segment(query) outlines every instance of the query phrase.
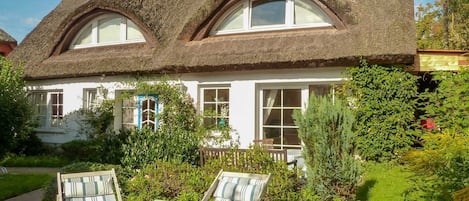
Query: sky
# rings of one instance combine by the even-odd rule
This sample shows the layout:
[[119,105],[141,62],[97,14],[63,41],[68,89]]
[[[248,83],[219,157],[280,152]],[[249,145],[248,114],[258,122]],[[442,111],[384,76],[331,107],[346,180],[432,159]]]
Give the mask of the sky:
[[[59,4],[61,0],[0,0],[0,28],[8,33],[20,43],[26,36],[30,32],[34,29],[34,28],[42,19],[45,16],[51,11]],[[414,0],[415,7],[420,4],[424,4],[434,2],[434,0]]]

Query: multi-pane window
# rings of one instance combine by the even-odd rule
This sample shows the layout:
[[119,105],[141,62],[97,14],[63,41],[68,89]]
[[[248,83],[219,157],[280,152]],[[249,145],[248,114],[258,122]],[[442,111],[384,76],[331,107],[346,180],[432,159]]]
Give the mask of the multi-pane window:
[[227,12],[215,26],[210,33],[214,35],[258,31],[287,29],[309,27],[332,27],[333,25],[332,21],[326,13],[317,5],[310,0],[244,0]]
[[156,95],[140,95],[138,98],[138,128],[149,127],[153,129],[154,130],[156,130],[158,125],[158,120],[157,116],[158,112],[158,99]]
[[145,42],[144,37],[141,31],[136,24],[127,18],[123,16],[115,14],[108,14],[98,17],[87,24],[80,30],[71,45],[71,49],[98,46],[118,44],[128,43]]
[[131,129],[136,128],[140,129],[144,127],[149,127],[155,130],[158,128],[158,114],[160,110],[159,100],[157,95],[139,95],[135,96],[131,95],[130,97],[122,98],[122,102],[118,105],[121,116],[121,128],[127,129]]
[[134,101],[134,97],[129,97],[131,98],[126,98],[122,100],[122,106],[121,110],[122,118],[122,128],[127,129],[131,129],[136,127],[136,125],[134,121],[134,111],[138,110],[137,109],[137,105],[135,99]]
[[96,106],[97,108],[97,89],[84,89],[83,96],[83,107],[85,110],[92,111]]
[[275,148],[300,148],[301,143],[298,134],[297,127],[292,116],[295,110],[301,110],[302,106],[302,89],[298,88],[299,89],[265,89],[261,91],[261,102],[262,106],[261,117],[261,122],[262,138],[273,138]]
[[204,120],[204,124],[208,127],[223,127],[229,125],[229,88],[219,87],[221,88],[202,88],[202,109]]
[[31,92],[30,97],[35,111],[36,119],[38,123],[38,128],[59,128],[62,126],[63,116],[64,118],[63,109],[63,92]]

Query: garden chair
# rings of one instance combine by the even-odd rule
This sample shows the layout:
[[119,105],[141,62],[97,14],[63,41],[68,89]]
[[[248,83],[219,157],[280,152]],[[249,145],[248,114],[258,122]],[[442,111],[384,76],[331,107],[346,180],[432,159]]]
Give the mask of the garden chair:
[[262,198],[265,193],[268,183],[270,180],[271,174],[269,173],[268,175],[262,174],[238,173],[239,172],[225,172],[221,170],[213,182],[208,190],[204,195],[202,201],[209,201],[213,197],[215,201],[258,201]]
[[89,172],[75,173],[65,174],[57,173],[57,182],[58,188],[57,201],[122,201],[119,187],[114,169],[108,171],[101,171]]

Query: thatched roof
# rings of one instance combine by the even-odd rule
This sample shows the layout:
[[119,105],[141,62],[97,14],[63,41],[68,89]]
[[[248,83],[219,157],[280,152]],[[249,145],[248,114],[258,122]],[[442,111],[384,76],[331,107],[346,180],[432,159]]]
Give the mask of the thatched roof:
[[11,43],[15,43],[16,45],[17,41],[15,39],[3,30],[0,27],[0,43],[5,43],[3,42]]
[[[224,71],[281,68],[305,68],[355,65],[360,58],[367,58],[372,62],[384,64],[412,63],[416,51],[413,12],[413,2],[409,0],[368,0],[364,1],[348,0],[312,0],[320,2],[334,14],[343,26],[337,29],[309,29],[255,33],[212,37],[206,35],[206,31],[210,28],[211,19],[218,16],[225,7],[236,0],[81,0],[63,0],[24,40],[9,57],[24,64],[26,78],[34,79],[62,78],[109,74],[140,73],[174,73]],[[67,48],[74,35],[83,23],[103,10],[117,12],[127,17],[139,25],[145,36],[147,43],[71,50]]]

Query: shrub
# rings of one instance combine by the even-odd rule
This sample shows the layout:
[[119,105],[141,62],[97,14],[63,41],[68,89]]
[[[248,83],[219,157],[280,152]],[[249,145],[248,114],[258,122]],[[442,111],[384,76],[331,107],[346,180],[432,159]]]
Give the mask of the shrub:
[[0,137],[0,158],[14,147],[16,140],[20,138],[27,139],[30,137],[33,123],[32,118],[33,110],[28,100],[25,88],[25,83],[22,78],[22,67],[14,68],[11,62],[0,56],[0,120],[0,128],[1,132]]
[[86,140],[76,140],[65,143],[61,145],[62,151],[63,149],[62,155],[66,158],[72,161],[93,162],[101,163],[120,164],[120,161],[123,155],[122,150],[122,145],[125,141],[127,134],[126,132],[120,132],[119,134],[109,133],[100,135],[90,139]]
[[299,136],[304,144],[303,151],[307,168],[307,181],[308,187],[312,188],[323,200],[332,200],[338,198],[346,200],[353,200],[355,196],[360,175],[360,167],[357,161],[353,158],[354,152],[354,138],[352,128],[354,120],[352,113],[342,100],[337,99],[333,102],[331,97],[325,97],[311,96],[308,107],[304,113],[298,111],[294,113],[295,122],[299,127]]
[[61,157],[55,156],[49,156],[45,155],[41,156],[22,156],[10,155],[12,156],[7,156],[2,160],[0,162],[0,166],[13,167],[61,167],[70,163],[69,161]]
[[439,83],[436,92],[426,92],[421,95],[425,101],[424,104],[426,114],[424,116],[427,118],[432,118],[436,120],[437,126],[441,129],[455,129],[459,132],[469,128],[469,105],[469,68],[463,68],[457,72],[433,72],[433,80]]
[[129,169],[137,168],[141,168],[145,165],[157,160],[176,160],[188,162],[196,165],[199,161],[198,147],[202,139],[200,132],[201,125],[191,99],[177,87],[164,82],[156,84],[139,83],[135,86],[137,94],[158,94],[159,100],[165,107],[158,116],[159,124],[156,132],[149,128],[144,128],[140,130],[134,130],[132,131],[123,147],[123,151],[124,155],[122,159],[122,164]]
[[[78,162],[80,163],[76,163],[65,166],[66,167],[61,168],[60,172],[63,173],[71,173],[86,172],[93,171],[110,170],[114,168],[116,172],[116,176],[119,181],[118,180],[119,185],[125,183],[127,177],[120,167],[120,166],[115,165],[103,164],[87,162]],[[57,196],[58,191],[57,190],[57,178],[53,178],[50,182],[44,189],[44,196],[43,201],[56,201],[57,199],[56,194]]]
[[[263,200],[271,201],[296,200],[314,200],[315,198],[311,191],[302,191],[294,171],[289,169],[283,161],[276,162],[260,149],[256,148],[248,151],[246,158],[253,160],[249,162],[242,157],[239,164],[235,166],[229,161],[227,157],[221,160],[215,160],[209,161],[204,167],[194,166],[186,162],[174,161],[158,161],[142,169],[134,178],[130,179],[125,188],[126,194],[128,195],[127,200],[152,200],[156,199],[175,200],[200,200],[208,189],[220,170],[240,172],[259,173],[272,173],[272,177]],[[248,163],[253,166],[250,168],[245,167]]]
[[126,200],[152,200],[156,199],[177,200],[192,200],[197,201],[202,199],[204,193],[208,188],[214,177],[213,175],[208,175],[201,169],[192,165],[178,161],[157,161],[151,165],[147,166],[128,182],[126,189],[126,194],[128,194]]
[[409,192],[408,197],[420,197],[429,200],[451,200],[452,193],[465,187],[469,186],[469,130],[462,133],[446,130],[445,132],[436,134],[428,133],[422,136],[424,142],[423,149],[414,150],[408,153],[404,158],[411,168],[416,173],[413,179],[415,184],[413,189]]
[[415,125],[415,115],[417,91],[416,81],[416,77],[406,72],[402,68],[394,67],[386,67],[375,65],[369,65],[363,60],[358,67],[348,68],[345,75],[351,79],[345,85],[347,95],[351,95],[355,107],[356,124],[357,148],[362,158],[378,161],[384,161],[395,158],[401,153],[410,148],[416,135],[414,131]]

